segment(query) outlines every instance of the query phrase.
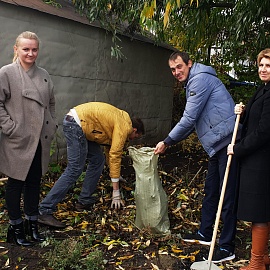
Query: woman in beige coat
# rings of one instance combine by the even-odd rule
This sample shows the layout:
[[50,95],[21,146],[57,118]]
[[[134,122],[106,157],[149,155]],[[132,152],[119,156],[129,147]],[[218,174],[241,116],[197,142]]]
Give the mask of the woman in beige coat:
[[[26,246],[32,245],[32,241],[36,241],[40,242],[44,240],[42,236],[38,233],[37,223],[41,176],[46,172],[48,166],[50,155],[50,145],[57,127],[55,116],[55,102],[53,90],[53,84],[47,71],[37,66],[35,63],[39,50],[39,40],[36,34],[28,31],[20,34],[17,38],[14,47],[14,56],[13,63],[5,66],[0,69],[0,126],[1,130],[0,149],[0,171],[8,177],[6,189],[6,202],[10,223],[8,230],[7,239],[8,242],[14,242],[19,245]],[[23,222],[20,206],[21,196],[23,192],[25,222]],[[30,237],[31,241],[26,238],[25,230]]]

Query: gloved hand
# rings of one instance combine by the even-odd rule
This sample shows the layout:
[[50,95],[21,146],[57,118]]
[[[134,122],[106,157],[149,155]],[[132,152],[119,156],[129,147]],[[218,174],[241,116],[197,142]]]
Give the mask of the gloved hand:
[[122,182],[126,183],[127,181],[121,176],[118,178],[111,178],[111,181],[114,183],[116,183],[120,181],[121,182]]
[[124,206],[124,202],[122,200],[121,195],[119,189],[117,190],[113,190],[112,199],[111,208],[119,209],[122,207],[120,206]]

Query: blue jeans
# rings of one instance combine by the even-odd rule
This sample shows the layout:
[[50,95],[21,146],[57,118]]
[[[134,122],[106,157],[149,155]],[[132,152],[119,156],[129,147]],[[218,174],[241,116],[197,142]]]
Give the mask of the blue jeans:
[[[204,190],[205,196],[202,205],[202,214],[201,223],[199,231],[207,238],[212,238],[213,229],[213,225],[215,221],[222,186],[228,158],[227,153],[227,147],[225,147],[217,152],[214,156],[209,159],[208,166],[208,173],[206,177],[205,186]],[[236,227],[237,219],[235,208],[236,197],[237,175],[237,163],[235,158],[232,158],[223,204],[222,208],[221,217],[223,224],[219,240],[219,246],[234,253],[235,244],[234,243],[236,231]]]
[[75,120],[68,121],[66,116],[63,121],[63,129],[67,145],[67,156],[68,162],[67,167],[62,175],[55,183],[51,190],[39,205],[39,211],[41,215],[50,214],[57,210],[57,204],[62,201],[69,190],[75,183],[83,171],[86,161],[88,161],[85,178],[83,183],[81,192],[78,201],[84,204],[90,204],[95,202],[95,199],[92,195],[95,191],[105,163],[105,158],[102,150],[99,144],[87,140],[83,132],[81,127],[77,124]]

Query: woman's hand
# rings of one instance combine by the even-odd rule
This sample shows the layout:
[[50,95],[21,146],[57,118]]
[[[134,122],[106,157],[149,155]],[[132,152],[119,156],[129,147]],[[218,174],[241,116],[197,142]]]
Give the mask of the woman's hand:
[[240,104],[236,104],[234,109],[234,113],[238,115],[240,115],[244,112],[245,108],[245,104],[244,106],[241,102]]
[[234,153],[233,149],[234,145],[233,144],[229,144],[227,148],[227,155],[233,155]]

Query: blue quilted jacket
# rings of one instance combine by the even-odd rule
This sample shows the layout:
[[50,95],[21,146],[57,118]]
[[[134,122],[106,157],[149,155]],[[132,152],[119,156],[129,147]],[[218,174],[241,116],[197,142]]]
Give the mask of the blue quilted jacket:
[[215,70],[211,67],[198,63],[194,63],[190,70],[189,76],[185,84],[187,101],[183,115],[180,120],[172,130],[164,141],[168,144],[171,145],[180,141],[188,137],[195,129],[199,139],[203,147],[210,157],[214,155],[218,151],[230,143],[234,127],[235,119],[234,108],[235,104],[231,96],[220,79],[217,78]]

